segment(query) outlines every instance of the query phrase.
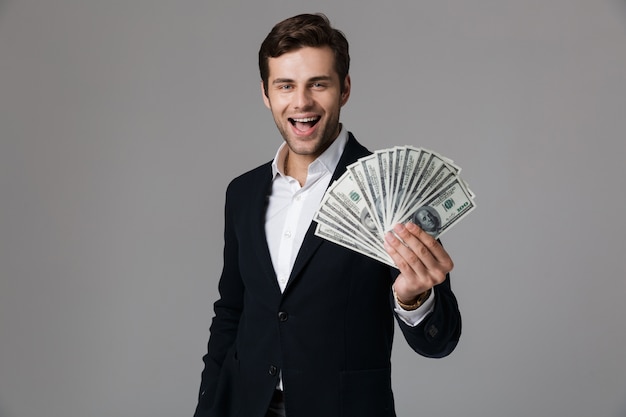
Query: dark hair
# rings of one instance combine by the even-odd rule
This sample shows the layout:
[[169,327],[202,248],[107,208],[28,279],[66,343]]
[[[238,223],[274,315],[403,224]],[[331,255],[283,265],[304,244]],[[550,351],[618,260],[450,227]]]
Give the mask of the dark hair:
[[263,42],[259,51],[259,69],[265,93],[267,95],[269,72],[268,59],[278,57],[286,53],[305,47],[322,47],[327,46],[332,49],[335,59],[335,69],[339,77],[341,91],[343,92],[345,79],[348,74],[350,61],[348,41],[342,32],[331,27],[329,20],[324,14],[319,13],[315,14],[302,14],[284,20],[275,25]]

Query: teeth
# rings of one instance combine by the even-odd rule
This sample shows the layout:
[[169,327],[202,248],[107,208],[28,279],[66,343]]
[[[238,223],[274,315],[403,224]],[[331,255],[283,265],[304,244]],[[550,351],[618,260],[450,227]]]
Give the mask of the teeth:
[[318,119],[317,117],[309,117],[307,118],[303,118],[297,119],[295,118],[291,119],[294,120],[296,122],[300,122],[304,123],[308,122],[312,122]]

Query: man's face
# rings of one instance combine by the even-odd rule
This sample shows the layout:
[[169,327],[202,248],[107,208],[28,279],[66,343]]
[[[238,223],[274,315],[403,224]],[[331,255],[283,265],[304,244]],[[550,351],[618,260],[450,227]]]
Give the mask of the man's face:
[[334,55],[329,47],[316,48],[312,47],[304,47],[268,60],[269,72],[267,90],[267,96],[263,94],[264,103],[271,110],[274,120],[290,151],[310,162],[319,156],[336,138],[340,131],[339,117],[341,107],[347,102],[350,91],[350,78],[346,77],[344,91],[340,93],[340,79],[334,68]]
[[428,231],[434,231],[437,227],[435,218],[426,210],[420,210],[417,214],[417,218],[423,230]]

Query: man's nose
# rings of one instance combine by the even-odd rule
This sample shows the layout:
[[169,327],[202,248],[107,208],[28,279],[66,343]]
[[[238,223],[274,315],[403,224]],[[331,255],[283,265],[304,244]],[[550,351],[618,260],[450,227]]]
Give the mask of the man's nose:
[[311,106],[313,102],[311,93],[308,89],[304,88],[297,91],[295,95],[294,106],[297,109],[305,109]]

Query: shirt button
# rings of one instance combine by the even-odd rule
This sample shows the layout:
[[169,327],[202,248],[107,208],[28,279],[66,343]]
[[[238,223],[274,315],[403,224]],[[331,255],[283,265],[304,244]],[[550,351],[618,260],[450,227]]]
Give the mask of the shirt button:
[[286,238],[290,238],[291,236],[291,230],[290,232],[289,230],[285,232],[284,235]]
[[286,312],[282,311],[278,313],[278,317],[281,322],[286,322],[288,319],[288,313]]
[[271,364],[268,371],[269,375],[273,376],[277,375],[278,371],[278,368],[276,366],[272,365]]

